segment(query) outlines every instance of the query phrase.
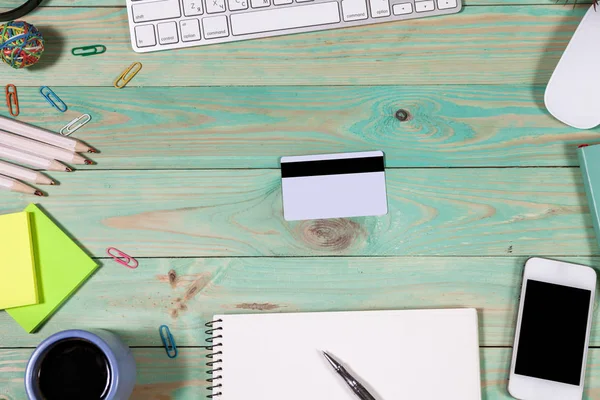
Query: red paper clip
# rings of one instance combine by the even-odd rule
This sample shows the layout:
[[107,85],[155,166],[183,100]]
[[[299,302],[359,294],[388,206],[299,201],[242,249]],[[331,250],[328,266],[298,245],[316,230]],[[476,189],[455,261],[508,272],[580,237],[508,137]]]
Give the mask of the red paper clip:
[[19,115],[20,112],[18,99],[16,86],[12,84],[8,84],[5,89],[6,95],[6,101],[8,108],[10,114],[15,117]]
[[111,256],[116,262],[129,268],[134,269],[138,267],[138,261],[134,258],[119,250],[113,247],[109,247],[107,250],[107,254]]

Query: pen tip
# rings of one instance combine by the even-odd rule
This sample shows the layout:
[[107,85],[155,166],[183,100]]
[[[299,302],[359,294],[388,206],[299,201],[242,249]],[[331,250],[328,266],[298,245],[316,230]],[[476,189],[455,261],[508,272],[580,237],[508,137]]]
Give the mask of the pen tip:
[[324,356],[331,365],[336,369],[337,369],[337,367],[336,363],[332,358],[326,351],[322,351],[322,352]]
[[98,153],[98,152],[97,150],[93,148],[89,148],[88,153]]
[[87,165],[91,165],[94,163],[90,160],[85,160],[85,164]]
[[50,183],[50,185],[54,185],[57,183],[55,181],[51,180]]
[[68,172],[72,172],[73,170],[73,169],[69,167],[65,167],[65,171]]
[[38,190],[36,190],[34,194],[37,196],[44,196],[44,193]]

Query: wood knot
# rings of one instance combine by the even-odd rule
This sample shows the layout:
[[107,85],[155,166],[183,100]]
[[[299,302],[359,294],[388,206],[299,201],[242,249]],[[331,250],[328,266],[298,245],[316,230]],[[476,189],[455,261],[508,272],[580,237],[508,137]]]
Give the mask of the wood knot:
[[325,220],[319,220],[305,221],[301,226],[301,233],[303,241],[307,243],[311,248],[325,249],[333,251],[340,251],[345,250],[363,239],[365,235],[364,230],[361,225],[353,221],[346,219],[329,219]]
[[174,288],[177,286],[177,275],[175,270],[171,269],[168,273],[168,277],[169,283],[173,289]]
[[396,119],[397,119],[402,122],[403,122],[407,121],[411,119],[411,115],[407,110],[403,109],[398,109],[395,114]]

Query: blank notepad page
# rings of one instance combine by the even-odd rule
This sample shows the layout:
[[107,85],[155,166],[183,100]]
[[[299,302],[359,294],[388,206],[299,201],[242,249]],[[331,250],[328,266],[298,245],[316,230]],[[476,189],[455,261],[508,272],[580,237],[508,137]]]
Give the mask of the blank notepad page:
[[477,315],[475,309],[447,309],[442,310],[365,311],[355,312],[222,315],[215,316],[215,320],[223,320],[213,326],[223,328],[214,332],[214,336],[223,335],[213,343],[222,344],[213,351],[223,351],[215,359],[223,362],[214,364],[214,368],[221,367],[213,384],[222,384],[213,393],[222,392],[220,400],[353,400],[356,396],[327,362],[320,351],[326,351],[339,361],[379,400],[481,400]]

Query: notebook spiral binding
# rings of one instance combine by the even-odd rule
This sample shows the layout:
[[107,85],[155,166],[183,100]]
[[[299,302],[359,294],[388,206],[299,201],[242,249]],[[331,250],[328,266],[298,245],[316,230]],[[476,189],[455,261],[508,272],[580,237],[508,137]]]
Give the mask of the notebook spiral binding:
[[[220,390],[222,384],[216,381],[222,379],[221,370],[222,372],[222,367],[214,365],[217,364],[222,363],[222,359],[218,357],[223,354],[221,350],[215,351],[215,347],[221,347],[222,343],[218,341],[224,337],[220,334],[215,334],[215,332],[223,330],[222,326],[216,326],[216,324],[223,322],[220,318],[206,323],[205,326],[208,328],[205,332],[207,336],[206,341],[209,344],[205,347],[210,353],[205,356],[210,360],[206,364],[208,368],[207,373],[211,377],[205,380],[211,385],[206,389],[211,392],[206,398],[214,398],[223,394]],[[215,389],[219,389],[215,394]]]

